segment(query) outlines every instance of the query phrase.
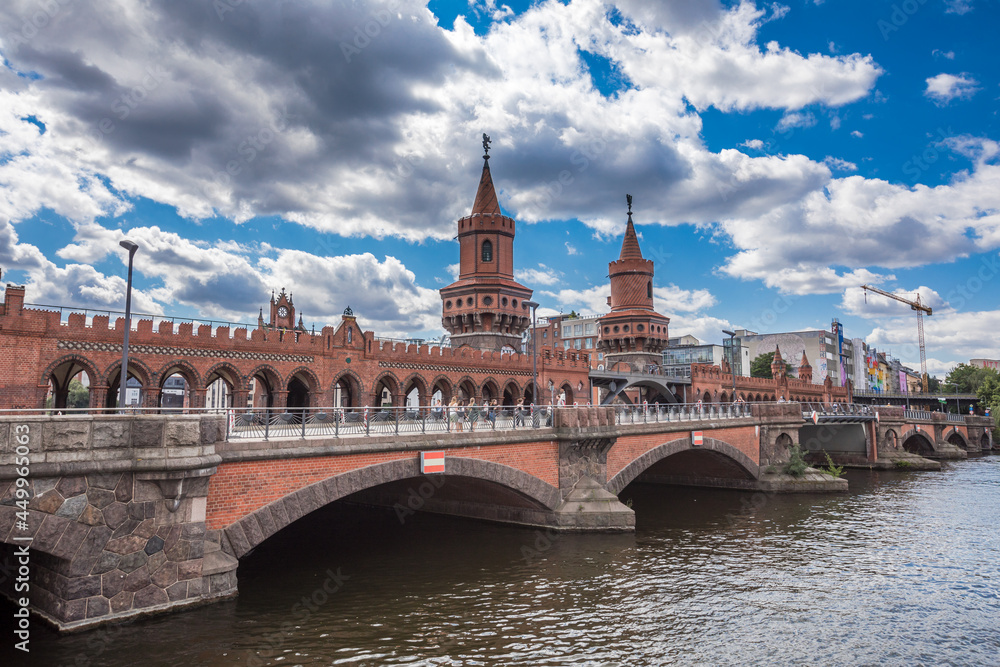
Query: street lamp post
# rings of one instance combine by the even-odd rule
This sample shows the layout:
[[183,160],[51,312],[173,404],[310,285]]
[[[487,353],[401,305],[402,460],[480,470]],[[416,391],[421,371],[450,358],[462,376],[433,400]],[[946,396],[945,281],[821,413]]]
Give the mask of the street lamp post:
[[531,301],[521,302],[532,310],[532,331],[531,335],[532,345],[532,404],[538,400],[537,393],[537,347],[536,338],[537,334],[536,327],[536,313],[539,303]]
[[732,398],[735,403],[736,397],[735,398],[736,391],[736,383],[735,376],[736,378],[735,363],[735,347],[734,342],[736,334],[732,331],[724,330],[722,332],[730,337],[730,369],[732,377]]
[[137,244],[126,239],[121,241],[119,245],[128,251],[129,255],[128,266],[126,296],[125,321],[121,371],[119,393],[119,409],[121,410],[125,408],[128,356],[130,327],[131,325],[130,312],[132,283],[133,261],[134,255],[138,248]]

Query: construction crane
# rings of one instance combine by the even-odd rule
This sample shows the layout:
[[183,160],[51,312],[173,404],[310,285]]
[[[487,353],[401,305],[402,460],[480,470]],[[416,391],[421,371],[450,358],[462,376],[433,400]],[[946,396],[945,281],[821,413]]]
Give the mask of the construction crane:
[[867,292],[871,291],[906,304],[910,306],[912,310],[916,311],[921,369],[922,385],[924,393],[929,393],[929,384],[926,363],[926,355],[923,322],[923,314],[932,315],[932,308],[921,304],[919,292],[917,293],[916,300],[912,301],[895,294],[885,291],[876,287],[865,284],[861,286],[865,293],[865,297],[867,302]]

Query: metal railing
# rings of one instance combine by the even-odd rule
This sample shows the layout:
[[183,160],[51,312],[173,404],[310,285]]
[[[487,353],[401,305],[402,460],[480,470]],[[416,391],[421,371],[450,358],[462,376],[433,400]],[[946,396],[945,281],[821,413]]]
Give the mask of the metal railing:
[[231,410],[227,422],[226,440],[258,439],[262,440],[316,437],[337,438],[391,435],[465,433],[535,429],[551,426],[553,412],[547,407],[491,407],[481,405],[460,407],[443,406],[364,408],[339,408],[329,407],[295,408],[284,412],[274,409]]
[[961,414],[947,413],[947,422],[954,422],[965,423],[965,416]]
[[751,408],[749,403],[699,403],[689,404],[662,404],[625,406],[621,405],[615,405],[615,425],[647,423],[700,421],[705,420],[732,419],[752,416]]
[[932,420],[932,412],[928,411],[921,410],[917,410],[905,409],[904,412],[904,417],[908,419],[928,420]]
[[843,403],[836,403],[826,404],[806,402],[801,403],[803,418],[810,419],[814,411],[817,415],[824,416],[849,417],[869,417],[874,418],[874,412],[873,407],[865,404]]

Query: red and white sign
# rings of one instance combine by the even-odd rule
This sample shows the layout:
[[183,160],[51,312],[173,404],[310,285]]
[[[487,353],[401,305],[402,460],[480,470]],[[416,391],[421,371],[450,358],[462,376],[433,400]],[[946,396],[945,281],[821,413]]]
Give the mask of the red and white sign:
[[818,425],[819,416],[817,411],[814,410],[811,415],[811,417],[814,423]]
[[441,473],[445,473],[445,455],[444,451],[429,451],[420,453],[420,466],[421,474]]
[[692,446],[703,446],[703,432],[699,431],[692,431]]

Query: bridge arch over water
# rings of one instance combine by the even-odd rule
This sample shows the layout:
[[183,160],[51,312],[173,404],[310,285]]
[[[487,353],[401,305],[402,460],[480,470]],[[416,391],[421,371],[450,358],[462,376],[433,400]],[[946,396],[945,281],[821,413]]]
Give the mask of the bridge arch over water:
[[373,465],[332,476],[293,491],[249,513],[222,529],[230,553],[239,558],[285,527],[310,513],[335,501],[346,499],[393,507],[399,511],[433,511],[438,505],[449,514],[483,518],[475,506],[492,505],[497,511],[496,520],[516,514],[523,517],[537,513],[539,517],[556,509],[562,500],[559,489],[525,472],[495,462],[463,457],[449,457],[447,475],[420,475],[418,462],[411,457]]
[[665,479],[681,478],[731,480],[733,486],[743,486],[759,478],[759,466],[751,458],[729,443],[712,438],[705,438],[700,446],[692,446],[690,436],[673,440],[652,448],[629,463],[607,482],[607,489],[616,496],[631,482],[644,475],[648,475]]

